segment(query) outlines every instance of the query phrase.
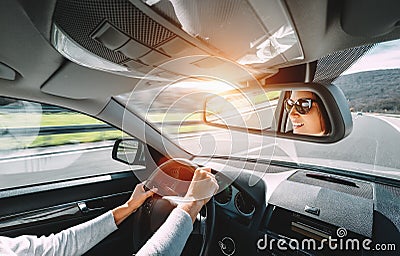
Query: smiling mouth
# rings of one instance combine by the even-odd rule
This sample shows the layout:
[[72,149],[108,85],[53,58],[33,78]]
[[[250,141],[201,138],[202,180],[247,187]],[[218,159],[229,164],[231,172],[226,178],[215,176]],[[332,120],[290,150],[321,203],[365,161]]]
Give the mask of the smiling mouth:
[[293,123],[293,128],[296,129],[300,128],[300,127],[304,126],[304,123]]

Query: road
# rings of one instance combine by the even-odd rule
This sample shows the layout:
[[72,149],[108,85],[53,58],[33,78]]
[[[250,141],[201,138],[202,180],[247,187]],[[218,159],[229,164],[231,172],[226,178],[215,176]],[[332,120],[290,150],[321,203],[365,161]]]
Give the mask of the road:
[[355,119],[353,125],[353,130],[351,134],[340,142],[330,145],[316,145],[312,147],[305,143],[296,143],[296,150],[299,156],[305,157],[310,156],[318,158],[324,158],[336,160],[356,162],[364,163],[379,166],[391,167],[400,170],[399,145],[400,143],[400,123],[398,118],[394,118],[381,116],[364,115]]
[[[368,115],[354,117],[353,131],[348,137],[337,143],[331,144],[319,144],[302,142],[249,135],[237,132],[230,132],[224,131],[205,134],[199,137],[188,137],[178,139],[178,143],[184,147],[191,148],[195,154],[204,155],[217,154],[269,159],[278,156],[289,156],[292,161],[299,161],[303,158],[320,158],[327,159],[334,165],[336,160],[364,163],[370,165],[390,167],[400,170],[399,146],[400,142],[400,119],[392,117]],[[129,167],[112,159],[111,154],[112,148],[110,144],[89,149],[73,146],[54,154],[43,153],[39,155],[33,153],[29,156],[21,156],[0,160],[0,188],[37,183],[44,182],[47,178],[59,180],[74,177],[113,172],[127,169]]]
[[[185,147],[192,147],[195,153],[200,154],[208,155],[209,152],[218,152],[224,155],[233,155],[246,157],[270,159],[277,156],[289,156],[289,160],[298,161],[307,158],[317,158],[328,159],[331,163],[335,160],[361,163],[369,165],[382,166],[391,168],[400,169],[399,147],[400,143],[400,118],[377,115],[371,115],[365,114],[362,116],[354,116],[353,123],[353,130],[349,136],[339,142],[331,144],[321,144],[311,143],[281,139],[253,137],[235,132],[221,132],[213,135],[207,134],[199,138],[200,142],[192,139],[182,139],[178,142]],[[200,144],[204,147],[196,146]]]
[[3,188],[45,182],[51,180],[61,180],[98,174],[110,173],[128,169],[128,166],[112,159],[111,156],[112,146],[106,146],[90,149],[79,149],[79,144],[74,146],[78,149],[73,149],[73,146],[68,146],[68,151],[64,150],[54,154],[41,153],[41,155],[36,155],[24,157],[17,157],[0,161],[0,189]]

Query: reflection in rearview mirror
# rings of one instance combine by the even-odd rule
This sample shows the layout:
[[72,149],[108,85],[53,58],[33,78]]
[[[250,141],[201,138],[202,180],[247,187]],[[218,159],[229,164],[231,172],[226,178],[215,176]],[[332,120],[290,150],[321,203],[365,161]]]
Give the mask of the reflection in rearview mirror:
[[329,128],[327,115],[324,107],[322,102],[318,96],[314,93],[309,91],[292,91],[289,98],[284,99],[284,106],[287,113],[291,122],[293,130],[293,134],[297,134],[317,136],[323,136],[329,134]]
[[259,88],[256,90],[236,90],[230,91],[221,95],[215,95],[207,99],[205,106],[205,122],[225,127],[230,127],[243,128],[251,130],[264,130],[271,129],[274,123],[275,112],[281,92],[279,91],[265,91]]
[[214,95],[208,98],[205,103],[204,121],[208,124],[228,129],[239,129],[247,132],[270,133],[288,135],[302,135],[322,137],[330,135],[331,130],[331,126],[326,109],[321,99],[315,92],[303,90],[297,90],[285,91],[275,90],[269,91],[266,89],[258,87],[259,88],[247,88],[240,90],[233,90],[220,95]]

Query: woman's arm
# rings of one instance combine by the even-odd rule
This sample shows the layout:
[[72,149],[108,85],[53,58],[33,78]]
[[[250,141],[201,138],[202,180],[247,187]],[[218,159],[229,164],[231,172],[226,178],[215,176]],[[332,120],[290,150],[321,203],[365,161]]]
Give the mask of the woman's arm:
[[0,255],[45,255],[81,255],[87,251],[110,234],[117,229],[111,210],[110,211],[94,219],[62,231],[56,234],[52,234],[48,236],[43,236],[39,237],[35,236],[29,236],[25,235],[14,238],[4,237],[0,237]]
[[179,208],[175,208],[168,217],[164,223],[156,232],[136,254],[136,256],[161,255],[180,255],[184,247],[187,240],[193,229],[192,220],[189,214],[185,211]]
[[34,236],[22,236],[14,238],[0,237],[0,255],[76,255],[82,255],[118,228],[116,227],[139,207],[149,196],[153,195],[154,190],[145,192],[142,183],[136,186],[129,200],[124,204],[94,219],[62,231],[58,233],[40,237]]

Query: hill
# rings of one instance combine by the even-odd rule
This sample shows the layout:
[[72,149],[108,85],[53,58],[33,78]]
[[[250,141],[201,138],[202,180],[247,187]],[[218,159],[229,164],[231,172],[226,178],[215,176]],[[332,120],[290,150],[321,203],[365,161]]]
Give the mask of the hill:
[[395,113],[400,114],[400,69],[387,69],[385,70],[379,70],[356,73],[342,76],[337,79],[333,83],[341,88],[348,99],[350,107],[353,111],[372,112],[376,112]]

